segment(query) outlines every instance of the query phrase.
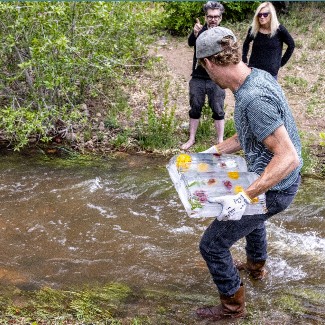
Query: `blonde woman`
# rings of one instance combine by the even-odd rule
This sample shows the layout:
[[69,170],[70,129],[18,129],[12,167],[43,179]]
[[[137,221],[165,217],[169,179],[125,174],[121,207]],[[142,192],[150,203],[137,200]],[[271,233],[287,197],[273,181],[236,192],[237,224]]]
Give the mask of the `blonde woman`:
[[[243,48],[242,59],[244,63],[248,62],[247,57],[251,41],[253,43],[249,60],[248,66],[258,68],[268,72],[277,79],[279,69],[287,63],[291,56],[295,48],[295,44],[293,39],[285,27],[279,23],[274,6],[269,2],[265,2],[260,4],[256,11],[251,25],[246,38],[243,44]],[[282,57],[283,44],[286,44],[287,47],[285,52]]]

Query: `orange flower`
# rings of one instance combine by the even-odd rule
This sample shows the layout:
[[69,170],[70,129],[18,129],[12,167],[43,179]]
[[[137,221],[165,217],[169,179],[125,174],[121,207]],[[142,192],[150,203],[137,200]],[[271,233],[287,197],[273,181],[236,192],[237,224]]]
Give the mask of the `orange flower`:
[[197,168],[199,172],[204,172],[208,171],[209,167],[210,166],[206,163],[199,163]]
[[209,179],[207,184],[209,185],[213,185],[217,183],[217,180],[214,178],[210,178],[212,179]]

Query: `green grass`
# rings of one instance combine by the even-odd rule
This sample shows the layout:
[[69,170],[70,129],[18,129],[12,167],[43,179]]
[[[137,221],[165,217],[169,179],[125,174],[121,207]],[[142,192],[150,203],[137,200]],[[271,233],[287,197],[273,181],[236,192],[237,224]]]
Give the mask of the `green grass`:
[[[84,324],[101,325],[134,325],[195,324],[197,320],[194,315],[196,308],[207,305],[215,305],[219,303],[218,295],[201,294],[186,292],[150,289],[144,288],[140,290],[121,283],[110,283],[105,285],[57,290],[45,287],[38,290],[24,291],[17,289],[2,287],[0,299],[0,324],[61,325],[71,324],[80,325]],[[316,324],[321,324],[323,319],[321,312],[325,297],[320,288],[297,287],[293,288],[288,287],[282,291],[274,292],[269,296],[260,295],[258,301],[247,301],[246,307],[248,314],[246,318],[237,321],[236,325],[247,325],[278,324],[287,318],[293,324],[302,324],[313,315]],[[315,313],[318,308],[319,312]]]

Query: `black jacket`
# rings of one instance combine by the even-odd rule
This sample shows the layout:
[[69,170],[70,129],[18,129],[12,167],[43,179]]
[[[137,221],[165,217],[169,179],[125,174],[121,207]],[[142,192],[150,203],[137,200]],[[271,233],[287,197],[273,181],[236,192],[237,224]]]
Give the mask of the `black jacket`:
[[[200,65],[196,67],[197,63],[196,52],[196,39],[197,39],[194,34],[194,31],[192,31],[188,38],[188,45],[192,47],[193,45],[194,47],[193,64],[192,68],[192,72],[191,76],[195,78],[198,78],[210,80],[210,78],[208,74],[205,69],[201,66]],[[207,24],[206,23],[198,34],[198,36],[203,32],[208,29],[207,26]]]
[[[249,61],[249,66],[261,69],[269,72],[274,76],[278,74],[280,67],[284,66],[290,58],[294,50],[295,46],[294,40],[284,26],[280,25],[276,33],[273,37],[269,37],[269,35],[258,32],[254,40],[250,33],[251,27],[249,29],[245,40],[243,44],[243,49],[242,58],[243,62],[247,63],[247,57],[249,50],[250,42],[254,41],[253,42],[251,53]],[[288,47],[282,57],[283,42]]]

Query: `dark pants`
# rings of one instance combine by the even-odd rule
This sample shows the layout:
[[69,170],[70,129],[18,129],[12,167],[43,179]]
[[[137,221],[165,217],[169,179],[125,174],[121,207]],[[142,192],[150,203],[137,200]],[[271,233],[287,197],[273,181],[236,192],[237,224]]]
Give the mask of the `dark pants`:
[[208,80],[196,78],[192,78],[189,83],[189,88],[190,106],[189,117],[195,119],[199,119],[201,116],[202,109],[205,103],[206,95],[208,98],[208,102],[210,107],[212,111],[212,118],[215,120],[220,120],[224,119],[224,107],[225,91],[215,84],[212,80]]
[[229,296],[233,295],[239,289],[241,281],[238,271],[234,265],[230,251],[231,246],[241,238],[246,237],[246,253],[248,258],[254,261],[265,261],[267,258],[267,243],[266,236],[265,221],[272,216],[286,209],[292,202],[297,192],[300,182],[300,175],[295,183],[288,189],[281,191],[268,191],[266,194],[266,204],[268,213],[259,215],[244,215],[239,221],[219,221],[215,219],[206,230],[200,242],[200,250],[202,255],[206,262],[213,279],[220,293]]

